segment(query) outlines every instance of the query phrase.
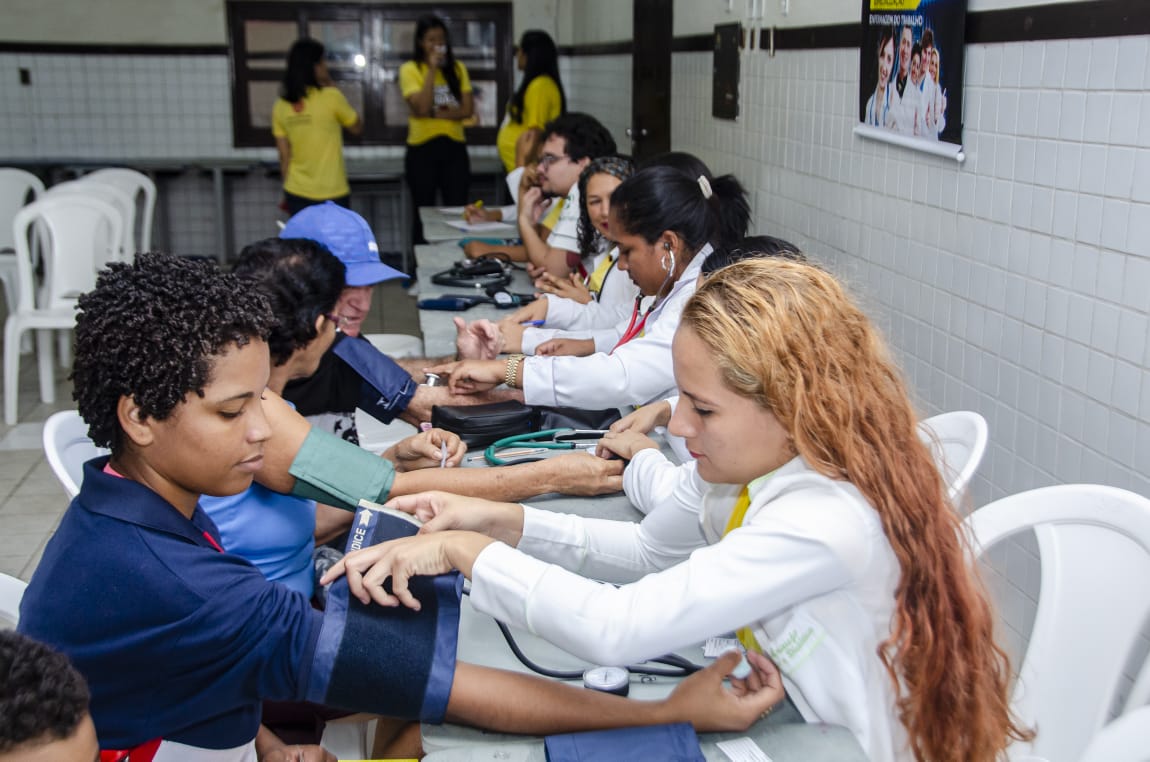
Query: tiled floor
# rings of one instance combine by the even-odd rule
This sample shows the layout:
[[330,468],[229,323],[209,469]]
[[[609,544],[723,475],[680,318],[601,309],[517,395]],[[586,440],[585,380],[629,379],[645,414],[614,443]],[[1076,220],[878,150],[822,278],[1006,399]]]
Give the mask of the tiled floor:
[[42,423],[52,412],[72,408],[71,385],[66,379],[66,371],[57,368],[56,402],[48,406],[39,401],[38,379],[34,354],[21,357],[19,400],[19,423],[15,426],[0,425],[0,571],[27,580],[38,562],[44,545],[54,530],[68,503],[68,496],[53,474],[44,456],[41,443]]
[[[67,369],[56,368],[56,401],[52,404],[40,403],[35,354],[21,356],[17,426],[8,426],[0,422],[0,571],[27,580],[38,563],[45,544],[57,525],[69,501],[66,493],[53,474],[43,453],[41,436],[44,421],[56,410],[74,409]],[[418,319],[413,299],[396,284],[384,284],[376,288],[373,310],[365,327],[366,332],[418,333]],[[7,315],[0,305],[0,325]]]

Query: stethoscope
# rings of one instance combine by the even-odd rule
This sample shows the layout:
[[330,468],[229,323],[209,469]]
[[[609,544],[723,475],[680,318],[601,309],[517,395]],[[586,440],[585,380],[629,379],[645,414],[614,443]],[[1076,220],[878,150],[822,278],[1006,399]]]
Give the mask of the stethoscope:
[[502,466],[512,462],[517,463],[531,462],[542,458],[516,458],[509,460],[500,456],[498,451],[512,446],[530,444],[535,448],[526,452],[533,452],[537,450],[570,450],[581,448],[593,447],[593,444],[578,444],[580,440],[598,440],[606,434],[607,430],[591,430],[560,428],[555,428],[504,437],[494,442],[484,450],[484,458],[491,466]]

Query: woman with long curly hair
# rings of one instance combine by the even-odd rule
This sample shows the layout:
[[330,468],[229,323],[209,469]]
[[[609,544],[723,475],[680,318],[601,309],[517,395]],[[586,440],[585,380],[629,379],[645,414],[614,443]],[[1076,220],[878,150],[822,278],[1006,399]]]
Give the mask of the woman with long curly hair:
[[[993,613],[969,564],[965,537],[927,446],[918,439],[916,417],[903,382],[875,328],[830,275],[810,265],[770,258],[732,264],[706,280],[684,309],[673,347],[676,379],[682,395],[669,431],[685,438],[695,460],[664,479],[663,499],[640,524],[596,521],[505,503],[490,503],[438,493],[410,496],[390,503],[428,520],[419,536],[350,555],[343,563],[354,595],[386,605],[411,604],[406,580],[452,566],[472,578],[471,603],[476,609],[539,634],[567,650],[598,663],[623,664],[655,656],[735,629],[747,649],[770,654],[784,675],[789,697],[804,719],[847,726],[874,761],[994,760],[1012,739],[1029,736],[1008,711],[1009,663],[993,638]],[[636,451],[624,477],[629,493],[657,460],[658,452]],[[394,596],[381,588],[390,576]]]

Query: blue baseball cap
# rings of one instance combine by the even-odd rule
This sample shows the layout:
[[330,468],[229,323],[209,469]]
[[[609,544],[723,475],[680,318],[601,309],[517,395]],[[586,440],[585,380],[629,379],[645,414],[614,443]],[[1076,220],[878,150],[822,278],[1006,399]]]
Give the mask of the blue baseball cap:
[[323,245],[346,265],[346,284],[353,287],[368,286],[389,280],[409,277],[380,261],[378,245],[368,224],[360,215],[331,201],[306,207],[290,218],[280,232],[279,238],[301,238],[314,240]]

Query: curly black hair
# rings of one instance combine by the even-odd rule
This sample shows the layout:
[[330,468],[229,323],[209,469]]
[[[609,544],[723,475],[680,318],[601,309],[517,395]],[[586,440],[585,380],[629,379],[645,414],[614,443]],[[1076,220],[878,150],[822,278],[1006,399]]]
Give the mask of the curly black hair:
[[275,319],[268,340],[273,366],[284,365],[295,351],[304,347],[317,337],[317,317],[332,312],[346,284],[346,266],[322,244],[314,240],[301,238],[269,238],[248,245],[241,252],[232,273],[251,283],[267,298]]
[[214,264],[161,253],[139,254],[133,263],[114,263],[99,274],[94,290],[79,297],[73,370],[74,396],[94,444],[120,452],[124,436],[118,422],[117,405],[122,396],[132,397],[145,417],[165,420],[190,391],[202,396],[204,387],[210,382],[214,358],[231,345],[242,346],[255,339],[266,340],[273,321],[267,300],[242,279],[220,272]]
[[41,739],[45,743],[68,738],[73,734],[89,711],[89,692],[85,680],[64,655],[37,641],[13,631],[0,631],[0,754]]

